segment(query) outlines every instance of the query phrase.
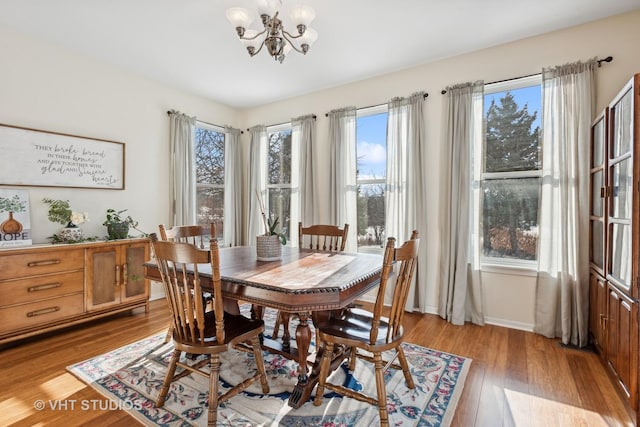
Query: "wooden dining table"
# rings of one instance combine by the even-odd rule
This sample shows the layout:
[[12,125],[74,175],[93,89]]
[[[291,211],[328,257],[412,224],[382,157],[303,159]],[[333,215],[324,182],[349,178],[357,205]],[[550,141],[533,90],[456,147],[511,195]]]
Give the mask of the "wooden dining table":
[[[225,310],[239,313],[238,301],[252,303],[254,308],[268,307],[296,315],[299,320],[295,333],[296,347],[290,347],[288,330],[282,342],[269,339],[262,340],[265,350],[280,354],[298,362],[298,380],[287,403],[297,409],[308,400],[316,383],[319,370],[318,362],[308,367],[309,350],[312,336],[309,322],[327,316],[331,311],[345,308],[379,284],[383,256],[375,254],[315,251],[297,248],[283,247],[281,260],[268,262],[258,261],[255,247],[239,246],[220,249],[220,268],[223,296],[225,300]],[[198,267],[203,290],[211,289],[211,270],[204,265]],[[152,260],[145,264],[145,278],[161,282],[160,273]],[[336,354],[336,360],[343,360],[344,355]],[[320,361],[318,348],[315,361]],[[261,316],[259,308],[256,315]]]

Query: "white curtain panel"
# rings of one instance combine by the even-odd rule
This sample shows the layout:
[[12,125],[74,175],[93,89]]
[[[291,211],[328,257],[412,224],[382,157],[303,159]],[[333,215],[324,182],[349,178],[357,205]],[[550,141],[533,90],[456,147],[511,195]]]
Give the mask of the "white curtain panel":
[[439,298],[438,315],[455,325],[463,325],[467,320],[480,325],[484,325],[480,268],[479,262],[478,213],[478,172],[474,155],[474,148],[481,146],[479,142],[482,138],[483,100],[484,83],[480,82],[466,83],[447,87],[444,99],[443,136],[441,156],[442,180],[440,197],[439,228],[441,235],[438,240],[441,246],[438,268]]
[[267,193],[266,182],[266,174],[268,143],[267,129],[263,124],[250,128],[250,164],[248,198],[248,210],[247,225],[245,241],[247,245],[255,246],[256,236],[265,234],[265,228],[258,196],[266,204]]
[[225,135],[225,140],[224,169],[225,173],[224,186],[224,246],[237,246],[243,244],[244,234],[243,220],[242,216],[243,178],[241,162],[241,143],[240,139],[241,131],[225,125],[224,131]]
[[561,337],[563,344],[583,346],[588,345],[588,309],[589,287],[588,259],[589,241],[589,177],[590,127],[593,116],[595,102],[595,71],[598,63],[595,59],[585,63],[579,62],[543,70],[543,94],[542,183],[539,218],[538,269],[535,316],[535,332],[548,337]]
[[[424,99],[424,92],[413,93],[409,98],[393,98],[388,105],[386,190],[385,199],[385,236],[396,238],[396,245],[400,245],[409,239],[413,230],[418,230],[423,242],[427,242],[426,205],[426,137],[423,107]],[[426,261],[427,244],[422,244],[419,250],[417,269],[408,296],[405,308],[410,311],[417,309],[423,312],[426,310]]]
[[348,223],[350,227],[345,248],[346,252],[357,252],[357,196],[356,173],[356,107],[346,107],[345,108],[329,111],[330,167],[329,171],[330,189],[329,201],[330,207],[330,222],[335,225],[342,226]]
[[[315,117],[312,115],[306,115],[292,119],[292,143],[294,147],[298,147],[299,153],[299,191],[300,215],[299,219],[305,226],[316,224],[319,219],[318,211],[319,207],[315,205],[317,194],[316,172],[317,168],[316,164]],[[291,235],[292,245],[297,246],[297,221],[291,221]]]
[[187,116],[176,111],[170,111],[170,181],[169,185],[170,199],[170,217],[173,225],[185,225],[196,224],[196,177],[194,157],[195,143],[195,132],[196,118]]

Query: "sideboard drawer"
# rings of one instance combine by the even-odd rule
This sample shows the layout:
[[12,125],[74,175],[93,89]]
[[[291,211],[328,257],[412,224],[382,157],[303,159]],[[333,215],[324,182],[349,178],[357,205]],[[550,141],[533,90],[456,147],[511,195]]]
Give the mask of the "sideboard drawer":
[[36,325],[50,323],[72,316],[82,314],[84,310],[84,298],[83,294],[76,294],[32,303],[13,306],[0,309],[0,332],[7,332],[29,327]]
[[66,271],[79,270],[84,268],[84,249],[79,248],[77,249],[48,251],[0,256],[0,280],[12,279]]
[[63,295],[83,292],[84,286],[84,275],[83,271],[70,272],[58,274],[54,274],[23,279],[0,282],[0,306],[6,306],[40,300],[48,298],[52,298]]

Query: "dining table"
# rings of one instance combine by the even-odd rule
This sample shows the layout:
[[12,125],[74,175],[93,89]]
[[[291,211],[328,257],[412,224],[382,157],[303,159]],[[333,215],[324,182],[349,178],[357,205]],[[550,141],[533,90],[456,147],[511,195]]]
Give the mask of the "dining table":
[[[290,345],[290,337],[287,330],[281,342],[269,338],[263,339],[263,349],[297,361],[298,367],[298,378],[287,404],[297,409],[308,400],[318,379],[321,348],[316,349],[315,359],[308,360],[312,334],[309,322],[316,322],[330,315],[332,311],[346,308],[379,284],[382,265],[382,255],[367,253],[330,252],[283,246],[281,259],[274,261],[257,261],[256,247],[246,246],[219,248],[222,295],[225,300],[225,310],[236,314],[240,313],[239,302],[251,303],[253,316],[261,317],[263,308],[267,307],[291,314],[299,320],[295,330],[295,347]],[[198,265],[198,271],[203,291],[212,290],[210,265]],[[162,281],[154,260],[145,263],[145,278],[155,281]],[[350,349],[341,349],[336,352],[332,369],[336,368]]]

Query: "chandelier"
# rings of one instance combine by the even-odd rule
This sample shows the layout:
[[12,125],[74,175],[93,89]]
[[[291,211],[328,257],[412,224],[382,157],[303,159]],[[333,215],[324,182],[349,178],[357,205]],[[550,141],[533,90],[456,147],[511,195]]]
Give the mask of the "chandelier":
[[282,63],[286,56],[292,49],[305,55],[318,36],[317,32],[308,26],[315,17],[315,10],[305,5],[298,6],[291,10],[290,17],[298,33],[294,35],[284,29],[283,23],[279,17],[278,3],[282,0],[258,0],[257,11],[263,25],[263,30],[259,32],[249,28],[255,17],[246,9],[238,7],[229,8],[226,12],[226,16],[235,28],[240,40],[246,48],[250,56],[256,56],[266,45],[266,51],[277,61]]

